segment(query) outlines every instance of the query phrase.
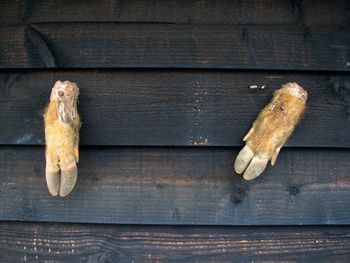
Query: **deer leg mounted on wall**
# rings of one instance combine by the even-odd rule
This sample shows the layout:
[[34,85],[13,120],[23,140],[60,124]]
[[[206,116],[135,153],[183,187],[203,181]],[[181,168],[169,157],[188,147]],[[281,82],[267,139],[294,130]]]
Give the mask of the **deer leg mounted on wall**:
[[250,130],[243,139],[246,143],[245,147],[239,153],[235,161],[234,168],[238,174],[244,173],[244,179],[251,180],[259,176],[264,171],[269,160],[271,160],[271,164],[274,165],[280,150],[286,142],[302,116],[305,109],[307,98],[307,93],[302,87],[295,83],[287,83],[280,89],[275,92],[273,98],[269,104],[261,111]]
[[59,195],[63,197],[68,195],[74,188],[77,178],[77,164],[79,160],[79,149],[78,151],[79,140],[80,118],[77,109],[77,102],[79,94],[78,86],[74,83],[67,81],[57,81],[52,89],[49,103],[45,110],[44,116],[46,148],[46,180],[49,192],[54,196]]

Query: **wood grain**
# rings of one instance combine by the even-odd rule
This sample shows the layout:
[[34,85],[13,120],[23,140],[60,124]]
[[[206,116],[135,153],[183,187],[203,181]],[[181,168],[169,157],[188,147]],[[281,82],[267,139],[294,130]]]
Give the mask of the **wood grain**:
[[[256,72],[159,70],[105,70],[101,71],[89,70],[68,71],[12,71],[0,73],[0,123],[7,123],[0,130],[0,144],[21,144],[42,145],[44,142],[42,110],[48,102],[51,89],[56,80],[70,80],[78,83],[81,92],[79,108],[82,118],[81,145],[136,145],[159,146],[242,146],[242,140],[260,111],[270,99],[274,90],[289,81],[296,81],[309,92],[308,108],[304,117],[286,146],[317,147],[350,147],[350,77],[346,75],[329,73]],[[265,86],[264,90],[248,88],[252,85]]]
[[[18,1],[4,0],[0,4],[0,262],[148,262],[152,261],[257,262],[286,261],[309,262],[350,262],[350,212],[350,148],[350,52],[349,1],[296,1],[258,0],[236,1],[223,0],[135,1],[110,0],[77,2],[64,0]],[[289,81],[296,81],[309,91],[309,103],[306,115],[277,161],[276,168],[268,167],[264,174],[256,180],[247,182],[233,172],[233,161],[241,147],[244,134],[248,131],[257,114],[268,101],[274,89]],[[80,111],[83,121],[78,181],[73,193],[66,198],[51,197],[46,186],[42,112],[54,82],[58,79],[76,81],[81,88]],[[160,147],[156,146],[235,146],[231,147]],[[252,85],[265,86],[265,90],[248,88]]]
[[[349,53],[350,31],[348,26],[324,26],[306,27],[298,25],[257,26],[247,25],[232,26],[228,25],[145,24],[129,23],[125,24],[105,23],[50,23],[21,26],[0,26],[0,50],[6,50],[0,53],[0,68],[47,68],[51,67],[68,68],[200,68],[257,69],[349,71]],[[54,60],[54,64],[46,62]],[[15,47],[24,47],[19,50]]]
[[253,0],[238,1],[222,0],[213,1],[207,0],[196,1],[190,0],[183,0],[173,1],[169,0],[125,1],[116,0],[100,1],[86,1],[82,4],[75,1],[62,0],[58,1],[35,1],[27,2],[23,0],[14,1],[10,0],[1,0],[0,5],[2,12],[0,24],[20,24],[52,22],[113,22],[126,23],[130,22],[167,23],[210,24],[288,24],[323,25],[335,24],[340,25],[345,25],[349,22],[348,11],[348,4],[346,0],[328,1],[319,1],[315,0],[303,1]]
[[145,224],[237,225],[288,225],[311,224],[349,224],[350,210],[349,150],[295,149],[283,149],[274,168],[269,167],[263,175],[254,181],[247,182],[233,172],[233,161],[239,149],[221,148],[117,148],[111,147],[81,148],[81,159],[78,166],[79,172],[78,182],[73,192],[66,198],[54,198],[48,193],[44,176],[44,147],[2,146],[0,153],[0,173],[1,177],[0,192],[0,220],[69,222],[92,223]]
[[5,262],[41,262],[45,261],[64,262],[152,262],[156,261],[197,262],[253,262],[279,261],[318,262],[345,262],[350,260],[350,230],[348,226],[336,227],[248,227],[244,228],[230,227],[167,227],[94,225],[60,224],[29,224],[1,222],[0,227],[0,261]]

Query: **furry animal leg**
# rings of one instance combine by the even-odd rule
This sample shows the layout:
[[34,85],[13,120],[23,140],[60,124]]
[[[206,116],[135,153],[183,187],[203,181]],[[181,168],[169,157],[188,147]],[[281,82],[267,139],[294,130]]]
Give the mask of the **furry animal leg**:
[[77,110],[77,101],[79,94],[79,90],[76,84],[68,81],[57,81],[52,90],[50,98],[50,102],[45,111],[44,116],[45,129],[46,149],[46,179],[49,192],[54,196],[59,195],[63,197],[68,195],[73,189],[76,183],[78,174],[76,164],[79,160],[79,152],[78,148],[79,142],[80,119]]
[[301,118],[305,110],[307,98],[307,92],[300,86],[296,83],[287,83],[280,89],[274,92],[274,96],[270,103],[261,111],[250,130],[243,139],[246,143],[245,147],[239,153],[235,161],[234,166],[236,173],[241,174],[244,172],[243,178],[247,180],[252,180],[262,174],[266,167],[270,159],[272,167],[276,163],[277,157],[281,149],[286,142]]

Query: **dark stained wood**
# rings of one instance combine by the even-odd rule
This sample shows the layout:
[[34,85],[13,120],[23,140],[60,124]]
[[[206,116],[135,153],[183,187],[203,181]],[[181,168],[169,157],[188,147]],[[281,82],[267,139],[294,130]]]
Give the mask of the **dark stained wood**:
[[317,70],[350,71],[349,53],[350,33],[349,27],[331,26],[323,26],[307,27],[300,25],[255,26],[247,25],[232,26],[226,25],[137,24],[131,23],[124,24],[105,23],[49,23],[24,26],[0,26],[0,61],[0,68],[45,68],[49,67],[78,68],[116,67],[122,68],[201,68],[305,70]]
[[[79,108],[82,118],[81,145],[116,145],[185,146],[207,145],[212,146],[240,146],[245,135],[259,112],[270,99],[274,90],[289,81],[296,81],[307,89],[309,93],[308,108],[304,118],[289,141],[287,146],[318,147],[350,147],[350,76],[338,74],[271,72],[195,71],[167,70],[122,70],[84,71],[13,71],[0,73],[0,123],[6,123],[0,130],[0,144],[21,144],[42,145],[44,141],[42,111],[48,101],[52,86],[56,80],[69,80],[77,82],[81,91]],[[250,85],[266,86],[264,90],[249,90]]]
[[0,261],[5,262],[41,262],[45,261],[66,262],[150,262],[158,261],[193,262],[263,262],[270,261],[325,262],[346,262],[350,260],[350,227],[346,226],[338,227],[250,227],[243,228],[231,227],[186,227],[126,226],[97,225],[49,224],[29,224],[1,222],[0,227]]
[[185,0],[173,1],[169,0],[125,1],[116,0],[102,1],[85,1],[84,4],[74,1],[65,0],[61,1],[34,1],[28,2],[24,0],[1,0],[0,5],[2,12],[0,24],[18,24],[52,22],[139,22],[168,23],[213,24],[295,24],[316,25],[327,25],[332,24],[345,25],[349,22],[348,9],[348,4],[347,0],[325,1],[314,0],[304,1],[252,0],[239,1],[221,0],[214,1],[206,0],[197,1]]
[[[21,28],[13,26],[4,26],[0,28],[0,68],[4,68],[9,67],[15,67],[17,63],[21,68],[25,64],[29,64],[29,60],[27,56],[27,49],[25,46],[26,44],[23,38],[24,36],[24,27]],[[34,48],[31,43],[27,43],[27,46],[30,50]],[[37,57],[37,61],[41,60]]]
[[[320,1],[315,0],[305,1],[252,0],[242,1],[181,0],[177,1],[114,0],[102,1],[41,0],[37,1],[2,0],[0,7],[0,262],[202,262],[270,262],[274,261],[319,262],[350,262],[350,254],[350,22],[348,0]],[[256,180],[247,182],[233,172],[233,161],[242,146],[242,139],[260,110],[269,100],[273,91],[287,81],[296,81],[309,91],[309,104],[305,117],[280,155],[275,167],[270,167]],[[78,82],[81,92],[79,109],[83,120],[78,181],[74,191],[67,198],[51,197],[46,186],[42,112],[54,82],[59,79]],[[160,147],[156,146],[232,146],[228,147]],[[265,86],[265,90],[248,88],[252,85]]]
[[247,182],[233,172],[233,161],[239,149],[223,148],[123,148],[105,147],[81,149],[81,160],[79,164],[79,178],[74,191],[66,198],[54,198],[49,195],[44,178],[44,147],[1,146],[0,155],[0,220],[39,221],[94,223],[143,224],[160,224],[229,225],[288,225],[311,224],[350,224],[350,172],[349,150],[315,149],[283,149],[274,168],[269,167],[262,176],[252,182]]

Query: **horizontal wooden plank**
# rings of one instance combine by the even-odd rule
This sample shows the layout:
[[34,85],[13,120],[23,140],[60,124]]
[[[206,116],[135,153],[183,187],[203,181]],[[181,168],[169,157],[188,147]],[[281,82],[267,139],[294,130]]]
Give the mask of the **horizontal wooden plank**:
[[238,26],[224,25],[188,25],[166,24],[126,24],[104,23],[50,23],[24,26],[0,26],[0,68],[102,68],[206,68],[253,69],[306,70],[317,70],[350,71],[349,47],[350,39],[350,27],[328,26],[309,27],[288,25],[276,26],[259,26],[242,25]]
[[350,175],[349,150],[340,149],[336,150],[285,149],[281,152],[277,165],[273,168],[269,167],[263,175],[254,181],[248,182],[233,173],[233,160],[239,149],[219,148],[118,148],[108,147],[82,148],[78,182],[73,192],[66,198],[55,198],[50,196],[46,186],[44,172],[44,147],[2,146],[0,152],[0,220],[105,223],[136,224],[162,224],[229,225],[288,225],[311,224],[350,224]]
[[[240,146],[245,135],[259,112],[270,99],[274,90],[289,81],[296,81],[307,89],[309,93],[308,108],[304,118],[289,141],[287,146],[336,147],[350,147],[350,76],[338,74],[299,73],[281,72],[258,72],[153,70],[149,71],[133,70],[82,71],[13,71],[0,73],[0,122],[5,124],[0,131],[0,144],[27,144],[42,145],[44,141],[42,111],[48,101],[52,86],[55,81],[67,79],[78,83],[81,92],[79,108],[82,118],[81,145],[123,145],[178,146],[204,145],[215,146]],[[266,86],[264,90],[249,90],[250,85]]]
[[346,226],[336,227],[248,227],[244,228],[232,227],[169,227],[94,225],[56,224],[30,224],[1,222],[0,227],[0,261],[5,262],[42,262],[46,261],[65,262],[150,262],[158,261],[195,262],[264,262],[268,261],[327,262],[346,262],[350,260],[350,227]]
[[125,1],[114,0],[104,1],[85,1],[84,4],[73,1],[64,0],[58,1],[33,1],[29,3],[24,0],[13,1],[9,0],[1,0],[0,5],[2,12],[0,24],[14,24],[56,22],[150,22],[157,23],[226,24],[295,24],[316,25],[327,25],[331,24],[346,25],[348,21],[348,4],[347,0],[325,1],[319,1],[315,0],[307,1],[250,0],[242,1],[219,0],[215,1],[205,0],[200,1],[186,0],[173,1],[169,0]]

